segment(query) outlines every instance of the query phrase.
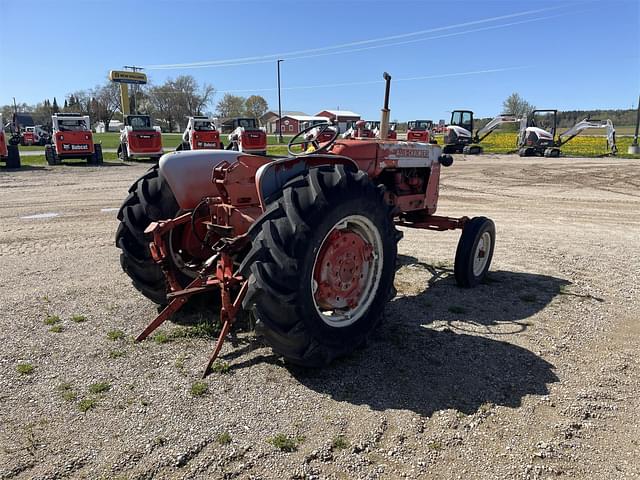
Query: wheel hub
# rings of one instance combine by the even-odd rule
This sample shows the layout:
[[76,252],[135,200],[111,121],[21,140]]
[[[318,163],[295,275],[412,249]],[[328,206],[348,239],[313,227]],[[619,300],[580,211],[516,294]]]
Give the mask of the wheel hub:
[[328,236],[319,253],[314,274],[314,279],[317,286],[314,296],[319,307],[328,310],[350,310],[356,308],[362,298],[369,276],[373,261],[373,245],[358,234],[345,229],[341,230],[336,229]]

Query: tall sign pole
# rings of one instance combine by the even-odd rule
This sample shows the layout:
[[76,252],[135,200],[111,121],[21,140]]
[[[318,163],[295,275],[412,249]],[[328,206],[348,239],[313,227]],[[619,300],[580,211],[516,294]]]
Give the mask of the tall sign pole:
[[[113,82],[120,84],[121,106],[123,115],[130,115],[128,88],[128,84],[139,85],[147,84],[147,79],[146,74],[138,71],[134,71],[124,70],[120,71],[116,70],[112,70],[109,74],[109,79]],[[133,67],[139,69],[141,67]]]

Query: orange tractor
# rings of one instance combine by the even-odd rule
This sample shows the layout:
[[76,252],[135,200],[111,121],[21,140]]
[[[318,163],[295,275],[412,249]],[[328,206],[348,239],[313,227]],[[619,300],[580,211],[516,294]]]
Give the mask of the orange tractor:
[[220,140],[220,134],[215,125],[213,119],[205,116],[196,116],[192,117],[188,117],[188,121],[187,126],[182,136],[182,141],[175,150],[188,150],[211,149],[216,149],[223,148],[223,144]]
[[409,121],[407,127],[408,127],[407,134],[407,141],[413,141],[438,144],[433,135],[433,122],[430,120],[415,120],[413,121]]
[[18,146],[17,145],[8,143],[6,138],[2,114],[0,114],[0,161],[4,161],[7,168],[20,168],[21,164]]
[[66,159],[84,159],[91,164],[102,164],[103,160],[101,145],[94,143],[92,131],[90,129],[90,120],[88,116],[84,116],[76,113],[62,113],[52,115],[52,133],[51,144],[45,145],[45,159],[49,165],[59,164]]
[[[363,345],[381,321],[386,304],[395,296],[394,282],[399,242],[403,236],[398,227],[443,231],[458,229],[462,230],[455,257],[455,279],[460,287],[472,287],[484,280],[492,260],[496,230],[490,218],[436,216],[441,166],[450,166],[454,160],[435,144],[393,141],[386,138],[362,140],[338,139],[339,130],[327,124],[304,129],[289,141],[289,157],[276,158],[233,151],[187,151],[170,153],[133,184],[119,211],[116,244],[121,250],[121,265],[141,293],[165,308],[136,338],[143,340],[196,294],[214,295],[220,299],[222,328],[204,375],[209,372],[231,327],[241,311],[251,314],[256,321],[256,330],[275,351],[291,363],[313,367],[323,366]],[[318,137],[331,130],[331,140],[319,142],[312,155],[303,147],[311,141],[306,134],[314,128]],[[380,132],[388,132],[390,76],[384,73],[387,84]]]

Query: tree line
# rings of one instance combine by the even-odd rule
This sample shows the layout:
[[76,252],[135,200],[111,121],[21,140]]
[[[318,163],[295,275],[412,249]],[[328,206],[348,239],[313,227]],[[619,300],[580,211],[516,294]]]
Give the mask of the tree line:
[[[258,119],[268,110],[268,104],[264,98],[258,95],[246,97],[226,94],[212,108],[216,91],[213,86],[205,83],[199,84],[192,75],[182,75],[173,79],[169,79],[159,85],[130,86],[129,93],[130,113],[136,112],[150,115],[163,130],[170,132],[179,130],[186,125],[186,117],[197,115],[216,116],[221,119],[233,117],[250,117]],[[55,96],[52,101],[48,98],[34,105],[20,103],[16,105],[17,111],[31,114],[36,125],[51,126],[51,116],[55,113],[78,113],[90,116],[92,123],[103,122],[108,131],[110,120],[122,120],[122,111],[120,103],[120,90],[118,84],[108,81],[91,89],[74,91],[68,94],[61,105]],[[11,120],[14,109],[14,105],[5,105],[0,108],[5,123]]]

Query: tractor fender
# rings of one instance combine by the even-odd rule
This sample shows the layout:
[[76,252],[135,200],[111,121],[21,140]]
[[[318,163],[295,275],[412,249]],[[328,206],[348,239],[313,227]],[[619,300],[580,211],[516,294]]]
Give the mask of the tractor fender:
[[309,169],[321,166],[341,164],[355,171],[359,169],[357,163],[348,157],[336,155],[315,155],[314,154],[297,157],[280,159],[261,166],[256,173],[256,186],[261,203],[264,209],[272,197],[280,192],[285,184],[291,179],[298,176],[303,175],[309,171]]
[[218,191],[212,180],[213,169],[222,162],[235,163],[240,156],[245,155],[241,152],[224,150],[184,150],[164,154],[159,161],[159,170],[171,189],[180,208],[184,210],[194,209],[205,196],[218,196]]

